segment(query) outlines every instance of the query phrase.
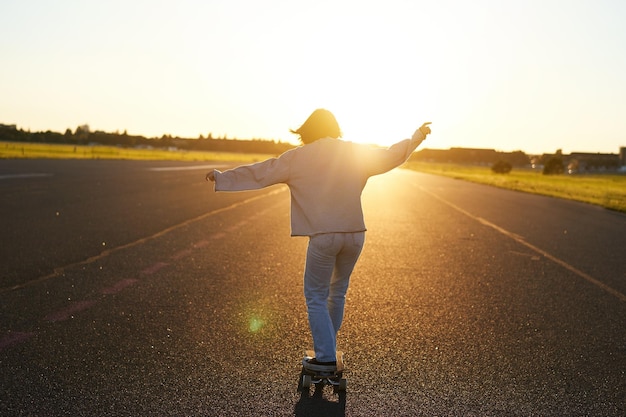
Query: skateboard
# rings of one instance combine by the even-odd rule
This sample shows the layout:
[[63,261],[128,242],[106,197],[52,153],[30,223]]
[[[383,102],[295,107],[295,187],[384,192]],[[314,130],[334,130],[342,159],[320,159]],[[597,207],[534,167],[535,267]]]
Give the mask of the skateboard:
[[[332,385],[337,391],[345,391],[347,386],[347,380],[343,377],[344,365],[343,358],[344,354],[340,351],[336,351],[336,361],[337,363],[336,370],[328,372],[318,371],[308,369],[303,366],[301,384],[302,388],[306,389],[310,388],[313,384]],[[311,350],[306,350],[305,353],[304,360],[310,359],[315,357],[315,352]]]

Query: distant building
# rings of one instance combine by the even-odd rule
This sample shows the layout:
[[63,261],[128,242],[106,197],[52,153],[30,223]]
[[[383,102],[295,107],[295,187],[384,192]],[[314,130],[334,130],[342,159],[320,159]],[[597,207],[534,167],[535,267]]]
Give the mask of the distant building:
[[542,167],[546,162],[555,157],[561,160],[566,171],[570,173],[577,173],[610,172],[619,171],[621,167],[626,167],[626,147],[620,147],[619,154],[605,153],[574,152],[568,155],[559,151],[555,154],[546,154],[529,157],[523,151],[509,152],[502,152],[490,149],[461,148],[457,147],[446,150],[426,148],[416,152],[411,156],[410,160],[415,161],[449,163],[473,165],[492,165],[499,161],[505,161],[516,167]]
[[0,140],[9,142],[14,141],[20,141],[21,132],[17,130],[17,126],[15,124],[11,125],[4,124],[0,124]]
[[490,149],[465,148],[455,147],[447,150],[433,149],[423,149],[415,153],[411,156],[410,160],[415,161],[436,162],[477,165],[491,165],[499,161],[504,161],[509,163],[514,166],[527,166],[531,163],[529,158],[523,151],[509,152],[502,152]]
[[625,147],[620,148],[620,154],[606,153],[573,152],[569,155],[560,153],[558,150],[556,154],[543,154],[538,160],[539,164],[544,165],[551,159],[555,157],[561,159],[566,172],[573,173],[615,172],[619,170],[620,166],[624,164],[623,160]]
[[620,165],[620,158],[618,154],[592,153],[575,152],[563,156],[564,164],[570,172],[584,172],[613,171],[619,169]]

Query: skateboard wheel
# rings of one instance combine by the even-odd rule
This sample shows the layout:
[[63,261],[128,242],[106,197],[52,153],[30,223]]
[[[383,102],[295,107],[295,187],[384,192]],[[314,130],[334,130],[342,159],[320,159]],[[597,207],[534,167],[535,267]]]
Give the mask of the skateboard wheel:
[[312,377],[309,375],[303,375],[302,378],[302,387],[305,388],[310,388],[312,383]]
[[339,391],[346,391],[347,385],[347,379],[341,378],[337,387]]

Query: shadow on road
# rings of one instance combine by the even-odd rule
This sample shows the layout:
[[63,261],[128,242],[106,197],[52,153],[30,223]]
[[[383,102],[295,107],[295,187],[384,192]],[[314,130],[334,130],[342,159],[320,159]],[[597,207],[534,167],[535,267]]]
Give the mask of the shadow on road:
[[294,417],[345,417],[346,395],[345,391],[337,394],[339,398],[338,401],[333,401],[327,398],[324,398],[323,391],[325,391],[321,388],[316,388],[312,396],[308,390],[302,390],[300,399],[295,407]]
[[[346,391],[340,391],[332,396],[338,396],[338,401],[334,401],[334,398],[328,398],[327,396],[332,390],[331,386],[324,389],[324,385],[316,385],[311,395],[311,390],[302,388],[301,383],[302,376],[301,374],[298,389],[301,395],[299,400],[295,407],[294,416],[297,417],[345,417],[346,399]],[[327,395],[325,396],[325,390]]]

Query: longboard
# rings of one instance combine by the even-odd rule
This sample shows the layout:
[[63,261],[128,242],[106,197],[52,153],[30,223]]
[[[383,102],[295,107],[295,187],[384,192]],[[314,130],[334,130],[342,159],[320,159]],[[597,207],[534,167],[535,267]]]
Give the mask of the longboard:
[[[311,385],[316,384],[330,385],[340,391],[345,391],[347,386],[347,379],[343,378],[343,373],[345,369],[343,360],[344,354],[340,351],[336,351],[336,370],[327,372],[311,370],[306,368],[303,365],[301,385],[303,389],[307,389],[311,387]],[[316,357],[315,356],[315,352],[311,350],[306,350],[304,360]]]

